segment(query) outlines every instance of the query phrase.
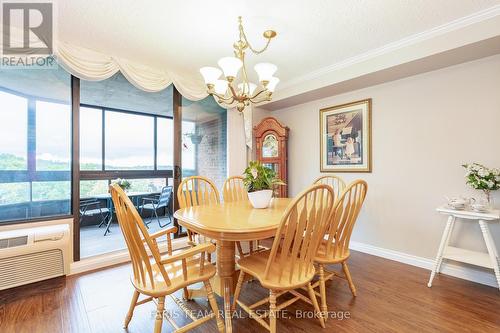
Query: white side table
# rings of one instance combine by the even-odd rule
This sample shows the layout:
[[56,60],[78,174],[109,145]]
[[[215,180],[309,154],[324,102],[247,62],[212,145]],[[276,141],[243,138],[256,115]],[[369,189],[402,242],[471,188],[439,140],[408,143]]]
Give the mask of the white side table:
[[[484,213],[480,213],[467,210],[455,210],[444,207],[441,207],[436,209],[440,214],[449,215],[439,247],[434,266],[427,286],[431,288],[433,279],[436,273],[439,273],[443,259],[449,259],[488,268],[493,269],[495,274],[498,285],[500,290],[500,269],[498,252],[488,226],[489,223],[498,221],[500,218],[498,210],[494,210]],[[488,253],[472,251],[448,245],[457,218],[463,221],[477,221],[481,229]]]

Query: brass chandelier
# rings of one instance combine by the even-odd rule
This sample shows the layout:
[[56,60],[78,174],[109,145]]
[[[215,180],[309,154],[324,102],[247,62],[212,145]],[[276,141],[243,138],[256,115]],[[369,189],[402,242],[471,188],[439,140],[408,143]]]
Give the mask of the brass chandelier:
[[[267,30],[262,34],[266,41],[265,46],[259,50],[255,49],[249,42],[245,34],[241,16],[238,17],[239,29],[239,40],[233,44],[234,52],[234,57],[227,57],[221,58],[218,62],[220,69],[216,67],[204,67],[200,68],[200,72],[204,78],[208,94],[214,96],[220,104],[227,108],[236,107],[240,113],[247,106],[265,101],[270,101],[279,79],[273,76],[277,69],[276,65],[269,63],[259,63],[254,66],[259,78],[259,85],[249,82],[245,61],[245,50],[249,49],[255,54],[261,54],[267,49],[272,39],[277,35],[275,31],[271,30]],[[238,84],[238,74],[242,69],[242,74]],[[220,79],[222,72],[224,75],[224,79]]]

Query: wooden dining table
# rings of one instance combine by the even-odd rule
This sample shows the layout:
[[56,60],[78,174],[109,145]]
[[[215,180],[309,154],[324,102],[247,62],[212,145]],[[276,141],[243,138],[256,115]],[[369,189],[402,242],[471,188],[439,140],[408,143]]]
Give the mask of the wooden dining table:
[[281,220],[283,213],[292,199],[288,198],[273,198],[268,209],[254,209],[248,201],[234,202],[195,206],[178,210],[173,214],[180,225],[203,236],[216,240],[216,260],[217,274],[212,280],[213,290],[224,299],[224,313],[226,332],[232,332],[232,324],[231,301],[237,279],[235,241],[241,242],[265,239],[274,236]]

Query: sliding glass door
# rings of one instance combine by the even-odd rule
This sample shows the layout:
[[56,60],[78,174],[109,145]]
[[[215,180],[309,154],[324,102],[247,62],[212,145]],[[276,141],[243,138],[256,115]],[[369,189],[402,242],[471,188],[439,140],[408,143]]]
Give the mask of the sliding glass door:
[[120,73],[107,80],[98,82],[80,81],[80,219],[79,224],[80,234],[80,257],[84,258],[123,249],[125,244],[118,226],[112,203],[108,191],[109,184],[116,179],[125,179],[130,185],[127,192],[141,214],[150,231],[161,230],[161,226],[173,224],[171,214],[171,207],[162,207],[153,211],[151,204],[162,192],[163,188],[172,184],[172,159],[173,145],[172,122],[172,87],[157,93],[148,93],[135,88]]

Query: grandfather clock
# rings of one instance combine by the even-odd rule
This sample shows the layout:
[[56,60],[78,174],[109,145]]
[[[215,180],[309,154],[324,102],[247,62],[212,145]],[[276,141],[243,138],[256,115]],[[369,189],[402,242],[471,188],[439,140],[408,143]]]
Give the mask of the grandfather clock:
[[[266,166],[272,168],[276,173],[286,184],[288,180],[287,177],[288,173],[287,168],[287,144],[289,128],[281,124],[278,120],[273,117],[266,117],[259,124],[254,127],[254,135],[256,142],[256,159]],[[288,187],[285,185],[279,187],[277,195],[280,197],[288,197]]]

